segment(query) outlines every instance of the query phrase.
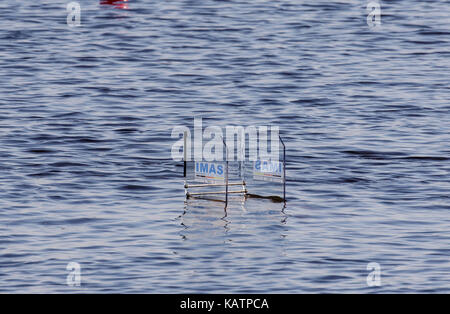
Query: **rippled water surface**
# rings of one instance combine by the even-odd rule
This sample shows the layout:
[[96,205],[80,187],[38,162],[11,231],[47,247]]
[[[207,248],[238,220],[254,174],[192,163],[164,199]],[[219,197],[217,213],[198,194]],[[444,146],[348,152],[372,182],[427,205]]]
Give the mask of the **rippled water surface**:
[[[147,293],[214,292],[295,293],[310,292],[450,292],[450,85],[450,1],[382,1],[382,28],[373,31],[366,25],[366,1],[179,1],[129,1],[124,11],[118,1],[81,0],[81,27],[67,27],[66,1],[1,1],[0,12],[0,292],[143,292]],[[202,116],[204,125],[278,125],[286,143],[288,158],[288,201],[285,208],[280,204],[257,199],[231,203],[226,213],[221,203],[198,201],[184,203],[182,164],[171,160],[172,128],[177,125],[193,126],[193,116]],[[67,287],[68,262],[81,264],[82,287]],[[368,262],[381,264],[381,287],[367,287]]]

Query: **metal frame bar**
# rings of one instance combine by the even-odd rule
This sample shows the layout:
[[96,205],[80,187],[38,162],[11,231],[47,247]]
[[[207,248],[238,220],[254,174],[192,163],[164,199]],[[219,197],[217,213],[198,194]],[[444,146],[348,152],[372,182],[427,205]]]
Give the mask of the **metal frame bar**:
[[[193,185],[185,184],[185,188],[196,188],[200,187],[217,186],[226,186],[226,184],[218,184],[212,183],[214,184],[197,184]],[[236,186],[240,185],[242,186],[246,186],[246,185],[245,181],[241,181],[243,182],[238,182],[228,183],[229,186]]]
[[184,145],[183,149],[184,157],[183,159],[184,163],[184,177],[186,180],[187,170],[187,148],[187,133],[185,130],[184,135]]
[[228,203],[228,184],[229,186],[228,177],[228,165],[229,167],[228,160],[228,149],[224,139],[222,138],[223,143],[225,147],[225,155],[226,153],[225,160],[226,164],[225,181],[225,188],[226,186],[225,195],[225,208],[227,207]]
[[192,193],[188,192],[187,195],[190,196],[206,195],[221,194],[245,194],[248,192],[245,190],[243,191],[226,191],[208,192],[204,192]]
[[284,142],[279,134],[279,139],[283,147],[283,199],[286,203],[286,148]]

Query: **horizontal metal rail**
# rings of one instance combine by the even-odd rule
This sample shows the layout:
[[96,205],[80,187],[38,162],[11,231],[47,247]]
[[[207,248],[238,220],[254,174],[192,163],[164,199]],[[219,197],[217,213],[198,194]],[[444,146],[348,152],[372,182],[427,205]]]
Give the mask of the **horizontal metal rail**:
[[[193,185],[185,184],[184,188],[190,188],[207,187],[212,187],[217,186],[215,187],[222,186],[226,186],[226,183],[218,183],[216,184],[197,184]],[[238,182],[228,183],[229,186],[236,186],[240,185],[244,186],[246,185],[245,181],[241,181],[243,182]]]
[[227,194],[225,193],[232,194],[247,194],[248,191],[246,190],[243,190],[239,191],[223,191],[211,192],[207,192],[189,193],[188,191],[187,195],[186,193],[187,197],[192,196],[205,195],[222,194]]

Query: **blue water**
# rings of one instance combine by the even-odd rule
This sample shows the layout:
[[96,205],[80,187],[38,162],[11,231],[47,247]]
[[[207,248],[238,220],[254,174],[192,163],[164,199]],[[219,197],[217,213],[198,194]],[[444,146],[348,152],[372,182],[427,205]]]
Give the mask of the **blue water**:
[[[71,28],[66,25],[66,1],[1,1],[0,12],[0,292],[55,292],[194,293],[407,292],[450,292],[450,38],[449,1],[382,1],[381,29],[371,30],[366,23],[366,1],[209,1],[128,1],[128,11],[91,0],[81,0],[81,27]],[[225,214],[222,203],[199,201],[184,203],[182,164],[171,159],[172,128],[177,125],[193,126],[193,116],[203,116],[204,125],[278,125],[288,147],[288,201],[286,205],[255,199],[231,203]],[[81,287],[69,287],[66,283],[68,262],[81,264]],[[366,281],[369,261],[381,265],[381,286],[369,287]]]

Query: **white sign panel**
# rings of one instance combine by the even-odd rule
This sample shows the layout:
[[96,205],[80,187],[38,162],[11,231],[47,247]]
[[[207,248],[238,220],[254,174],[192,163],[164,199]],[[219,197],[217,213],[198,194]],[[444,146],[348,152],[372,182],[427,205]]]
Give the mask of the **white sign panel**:
[[267,181],[280,182],[280,183],[284,182],[284,173],[283,162],[277,161],[264,161],[258,160],[253,163],[253,178],[256,180],[262,180]]
[[220,163],[204,162],[195,162],[195,175],[196,179],[202,179],[206,181],[211,181],[209,180],[218,181],[224,181],[225,179],[225,165]]

